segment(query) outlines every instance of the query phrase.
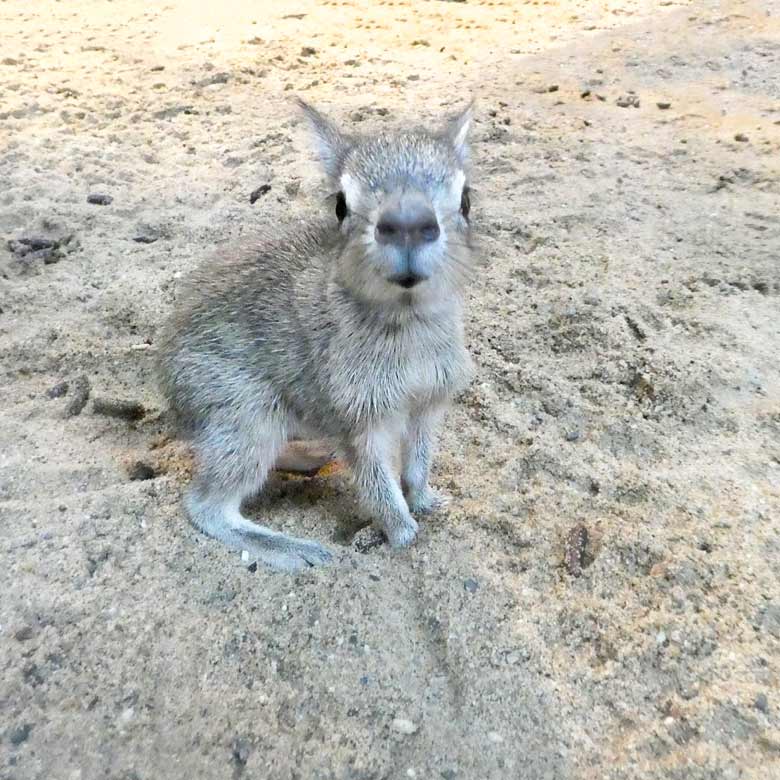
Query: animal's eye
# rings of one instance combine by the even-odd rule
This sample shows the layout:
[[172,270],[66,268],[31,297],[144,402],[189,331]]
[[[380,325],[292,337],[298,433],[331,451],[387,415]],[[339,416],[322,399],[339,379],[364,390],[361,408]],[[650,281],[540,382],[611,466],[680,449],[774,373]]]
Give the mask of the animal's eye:
[[465,186],[462,191],[461,200],[460,210],[464,218],[468,219],[469,214],[470,210],[470,191],[468,186]]
[[345,196],[343,192],[338,192],[336,202],[336,215],[340,224],[344,220],[348,213],[348,209],[346,200]]

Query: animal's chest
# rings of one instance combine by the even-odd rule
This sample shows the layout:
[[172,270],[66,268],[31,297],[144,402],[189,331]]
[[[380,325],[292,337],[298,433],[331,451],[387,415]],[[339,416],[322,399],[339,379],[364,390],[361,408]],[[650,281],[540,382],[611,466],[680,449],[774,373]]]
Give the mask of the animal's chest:
[[352,340],[349,344],[336,339],[331,345],[329,380],[332,401],[339,414],[357,423],[406,411],[415,405],[422,405],[445,400],[458,390],[466,381],[470,363],[458,332],[425,332],[412,334],[401,331],[386,333],[379,337]]

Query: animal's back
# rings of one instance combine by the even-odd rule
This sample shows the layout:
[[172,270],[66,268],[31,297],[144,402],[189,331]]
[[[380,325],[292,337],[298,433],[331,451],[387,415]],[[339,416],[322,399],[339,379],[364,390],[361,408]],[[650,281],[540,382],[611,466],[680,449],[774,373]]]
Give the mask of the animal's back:
[[304,227],[292,225],[280,230],[276,236],[259,235],[242,250],[208,259],[182,280],[176,305],[159,342],[159,370],[163,391],[179,421],[188,429],[211,408],[238,402],[241,395],[259,382],[274,384],[276,380],[295,381],[291,374],[306,363],[308,345],[303,337],[310,325],[301,309],[301,297],[318,296],[317,287],[325,284],[328,256],[336,247],[339,237],[323,223],[314,223]]

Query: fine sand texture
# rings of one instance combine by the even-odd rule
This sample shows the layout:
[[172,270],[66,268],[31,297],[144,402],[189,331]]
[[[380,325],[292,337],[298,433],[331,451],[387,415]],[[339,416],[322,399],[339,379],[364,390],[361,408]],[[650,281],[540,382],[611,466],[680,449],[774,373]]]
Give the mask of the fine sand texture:
[[[0,3],[0,780],[312,779],[727,780],[780,778],[780,7],[777,2],[598,0],[188,2],[6,0]],[[477,99],[473,133],[472,213],[480,250],[465,323],[477,373],[446,419],[432,482],[452,498],[449,508],[423,521],[419,538],[409,550],[391,551],[361,528],[347,474],[336,465],[310,478],[276,473],[250,515],[286,533],[317,539],[334,551],[334,565],[292,576],[252,566],[189,527],[179,502],[192,465],[186,446],[169,427],[153,371],[156,342],[183,273],[249,245],[256,229],[331,213],[332,207],[293,97],[311,101],[353,132],[428,123]]]

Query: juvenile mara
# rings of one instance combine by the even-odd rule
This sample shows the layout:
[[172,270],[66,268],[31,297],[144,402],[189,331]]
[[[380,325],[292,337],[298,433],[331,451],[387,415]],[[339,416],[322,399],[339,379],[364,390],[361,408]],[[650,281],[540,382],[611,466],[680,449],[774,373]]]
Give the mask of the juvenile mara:
[[[236,257],[221,257],[198,268],[185,283],[160,345],[161,385],[178,420],[194,441],[196,474],[184,498],[190,521],[204,533],[271,566],[288,570],[328,562],[331,554],[318,543],[286,536],[250,521],[241,512],[242,500],[258,492],[275,464],[296,465],[296,452],[285,445],[304,439],[325,439],[349,466],[363,511],[383,530],[393,548],[411,544],[419,529],[414,517],[439,507],[440,499],[428,484],[435,428],[451,398],[467,384],[472,366],[463,339],[462,294],[470,266],[469,190],[466,169],[470,109],[446,123],[440,131],[405,131],[368,137],[345,135],[313,108],[301,102],[335,197],[335,212],[321,221],[270,231]],[[400,476],[393,470],[400,447]]]

